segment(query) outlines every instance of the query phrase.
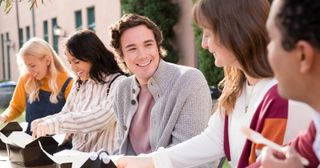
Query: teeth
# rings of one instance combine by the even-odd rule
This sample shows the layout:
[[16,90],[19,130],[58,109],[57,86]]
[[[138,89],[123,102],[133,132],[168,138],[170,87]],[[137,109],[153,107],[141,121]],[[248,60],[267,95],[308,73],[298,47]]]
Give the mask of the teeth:
[[139,66],[143,67],[149,65],[151,63],[151,59],[150,61],[143,64],[136,64]]

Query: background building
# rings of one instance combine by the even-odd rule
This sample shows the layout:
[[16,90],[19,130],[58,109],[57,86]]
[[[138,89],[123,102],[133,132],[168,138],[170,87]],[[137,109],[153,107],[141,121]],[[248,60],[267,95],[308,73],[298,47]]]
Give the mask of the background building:
[[[63,39],[77,30],[84,29],[91,29],[95,32],[108,48],[109,37],[108,30],[108,26],[116,21],[121,17],[120,0],[83,0],[79,1],[69,0],[43,0],[44,4],[38,0],[37,7],[30,9],[31,3],[26,0],[16,3],[14,2],[11,11],[6,15],[4,11],[4,4],[0,8],[0,80],[12,80],[17,81],[19,74],[16,59],[16,54],[23,43],[32,37],[38,37],[48,41],[63,59],[63,50],[62,45]],[[176,47],[180,53],[180,64],[196,67],[197,65],[195,54],[194,40],[191,23],[191,16],[192,0],[175,0],[176,3],[180,4],[181,12],[181,16],[179,21],[175,27],[176,39]]]

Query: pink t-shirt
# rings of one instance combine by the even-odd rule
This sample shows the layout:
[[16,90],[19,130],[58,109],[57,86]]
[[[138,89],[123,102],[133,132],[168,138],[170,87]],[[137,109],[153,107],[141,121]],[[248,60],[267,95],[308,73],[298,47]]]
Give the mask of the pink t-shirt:
[[150,153],[151,151],[150,141],[149,137],[150,133],[150,118],[151,110],[155,102],[153,97],[149,91],[147,87],[147,85],[142,85],[140,89],[140,91],[138,99],[138,108],[132,120],[129,135],[130,140],[132,148],[133,148],[136,153],[136,154],[145,153]]

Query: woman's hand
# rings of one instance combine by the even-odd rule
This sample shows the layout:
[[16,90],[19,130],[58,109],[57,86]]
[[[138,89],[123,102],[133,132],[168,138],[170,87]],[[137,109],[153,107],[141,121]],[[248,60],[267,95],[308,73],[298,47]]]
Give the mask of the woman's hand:
[[43,123],[38,120],[34,120],[31,124],[32,137],[35,138],[43,136],[46,136],[49,132],[49,130],[46,124]]
[[126,156],[116,160],[116,162],[117,168],[154,168],[154,164],[152,159],[151,157],[133,156]]
[[299,156],[299,154],[291,147],[284,147],[283,149],[283,153],[278,152],[273,150],[269,147],[264,147],[261,154],[261,167],[266,168],[280,168],[284,167],[297,168],[302,168],[304,167],[301,162]]
[[2,114],[1,116],[0,114],[0,124],[5,123],[7,120],[7,116]]

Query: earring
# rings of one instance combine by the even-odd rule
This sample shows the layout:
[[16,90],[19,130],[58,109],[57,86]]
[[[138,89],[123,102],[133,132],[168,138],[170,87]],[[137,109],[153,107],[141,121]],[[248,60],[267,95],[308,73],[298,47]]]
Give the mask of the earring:
[[213,56],[216,57],[216,52],[213,52]]

